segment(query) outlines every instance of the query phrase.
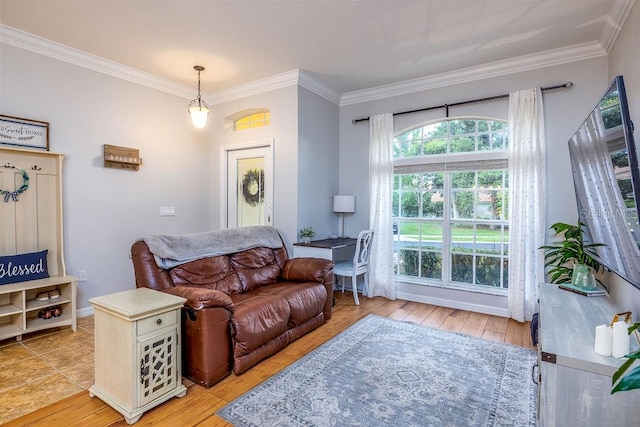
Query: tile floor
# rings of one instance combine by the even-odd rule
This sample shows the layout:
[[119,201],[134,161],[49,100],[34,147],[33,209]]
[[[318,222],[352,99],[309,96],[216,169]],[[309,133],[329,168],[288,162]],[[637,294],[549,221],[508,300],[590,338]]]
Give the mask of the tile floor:
[[0,341],[0,424],[19,417],[25,414],[87,389],[94,383],[94,337],[93,316],[77,319],[77,331],[73,332],[70,327],[57,328],[24,335],[22,341],[18,342],[14,338]]

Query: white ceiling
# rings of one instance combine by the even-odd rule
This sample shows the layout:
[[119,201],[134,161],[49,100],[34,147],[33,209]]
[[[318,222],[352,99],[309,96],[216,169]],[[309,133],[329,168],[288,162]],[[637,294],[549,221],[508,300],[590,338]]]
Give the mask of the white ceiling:
[[331,90],[340,94],[492,64],[533,55],[561,57],[586,49],[607,53],[635,0],[275,0],[84,0],[0,0],[0,24],[8,26],[178,84],[193,87],[197,77],[192,65],[203,65],[202,91],[213,93],[296,69],[304,70]]

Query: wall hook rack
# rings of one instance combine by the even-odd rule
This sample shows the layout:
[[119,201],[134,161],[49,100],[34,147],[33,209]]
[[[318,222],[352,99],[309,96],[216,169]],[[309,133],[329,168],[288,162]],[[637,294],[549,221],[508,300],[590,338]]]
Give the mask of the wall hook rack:
[[140,157],[138,149],[104,144],[103,149],[103,164],[105,168],[112,168],[130,170],[138,171],[142,161]]

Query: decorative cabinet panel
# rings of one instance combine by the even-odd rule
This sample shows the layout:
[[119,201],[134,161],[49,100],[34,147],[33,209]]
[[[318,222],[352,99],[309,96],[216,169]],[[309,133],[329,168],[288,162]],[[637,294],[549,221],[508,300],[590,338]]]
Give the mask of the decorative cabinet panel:
[[177,340],[175,327],[167,329],[166,333],[159,335],[147,334],[154,335],[144,339],[138,339],[138,351],[140,363],[140,404],[143,405],[147,404],[176,388],[176,383],[181,379],[176,377],[177,371],[175,348]]
[[129,424],[137,422],[144,412],[175,396],[180,397],[186,395],[186,388],[181,381],[181,309],[186,299],[145,288],[136,289],[89,299],[94,308],[95,346],[95,383],[89,390],[91,397],[96,396],[121,413]]

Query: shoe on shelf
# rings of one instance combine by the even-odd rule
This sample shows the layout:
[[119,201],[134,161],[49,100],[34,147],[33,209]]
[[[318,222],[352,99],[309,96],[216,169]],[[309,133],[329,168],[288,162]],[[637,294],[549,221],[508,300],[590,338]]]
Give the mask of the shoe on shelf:
[[38,318],[46,319],[50,319],[51,318],[53,314],[51,309],[47,308],[47,309],[40,310],[38,314]]
[[51,313],[53,317],[60,317],[62,313],[62,309],[60,306],[56,306],[51,309]]
[[46,292],[41,292],[36,295],[36,299],[41,302],[49,300],[50,297],[49,292],[45,291]]
[[60,293],[58,289],[54,289],[48,292],[49,299],[56,299],[60,297]]

